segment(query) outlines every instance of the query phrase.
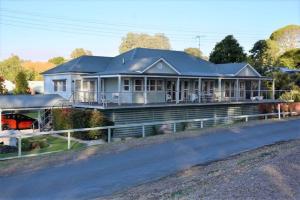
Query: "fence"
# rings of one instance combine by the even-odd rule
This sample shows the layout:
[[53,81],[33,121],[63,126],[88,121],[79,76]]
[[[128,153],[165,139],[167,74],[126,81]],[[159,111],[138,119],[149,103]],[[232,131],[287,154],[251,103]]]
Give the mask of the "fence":
[[163,91],[143,91],[135,92],[137,91],[129,92],[108,92],[86,91],[77,91],[73,93],[71,100],[75,103],[83,103],[94,104],[98,103],[103,105],[103,107],[107,107],[110,104],[144,104],[167,103],[202,103],[225,102],[233,102],[256,101],[266,101],[279,99],[281,95],[290,91],[286,90],[230,90],[216,90],[204,91],[198,92],[198,90],[192,91],[187,90],[181,91],[175,91],[171,90]]
[[[36,132],[26,133],[26,134],[15,131],[14,134],[6,134],[0,135],[0,138],[17,138],[18,148],[18,152],[17,156],[6,157],[4,158],[0,158],[0,160],[3,160],[23,157],[41,155],[39,154],[22,155],[22,139],[24,138],[40,136],[46,135],[61,134],[67,134],[67,150],[71,149],[71,133],[80,132],[90,131],[95,130],[107,130],[107,141],[109,144],[112,140],[112,133],[111,135],[113,129],[121,128],[136,127],[141,127],[141,137],[146,137],[145,131],[145,127],[150,125],[151,126],[156,125],[173,124],[172,132],[175,133],[177,132],[176,125],[180,123],[189,123],[196,122],[200,123],[200,128],[204,128],[204,123],[213,120],[226,120],[228,121],[236,119],[244,120],[246,123],[251,118],[262,118],[266,120],[272,116],[276,116],[281,120],[281,116],[297,114],[293,112],[280,112],[280,106],[277,113],[270,113],[250,115],[232,116],[222,117],[206,118],[198,119],[176,120],[168,121],[152,122],[142,123],[138,123],[123,125],[118,125],[101,127],[87,128],[74,129],[43,132]],[[52,153],[51,151],[47,153]]]

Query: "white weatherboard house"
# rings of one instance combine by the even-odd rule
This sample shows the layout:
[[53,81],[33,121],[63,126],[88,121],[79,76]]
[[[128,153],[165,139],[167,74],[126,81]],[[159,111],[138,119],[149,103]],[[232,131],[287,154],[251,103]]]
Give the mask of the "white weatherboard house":
[[243,63],[214,64],[204,60],[200,59],[180,51],[162,50],[141,48],[137,48],[114,57],[88,56],[82,56],[47,71],[43,73],[45,84],[45,94],[58,94],[65,98],[73,101],[77,104],[93,106],[102,109],[108,108],[112,106],[127,106],[131,105],[136,106],[140,105],[173,104],[207,103],[216,102],[239,102],[255,100],[262,101],[274,98],[274,91],[267,91],[262,86],[262,82],[271,81],[273,80],[266,77],[262,77],[250,64]]
[[[184,52],[179,51],[137,48],[114,57],[88,56],[82,56],[44,72],[45,94],[58,94],[72,102],[72,106],[87,109],[91,108],[101,110],[115,125],[122,124],[164,121],[172,120],[195,119],[211,117],[219,117],[236,115],[255,114],[260,113],[259,104],[276,102],[275,98],[274,81],[269,78],[261,76],[250,64],[243,63],[214,64],[205,60],[194,57]],[[132,128],[128,129],[122,128],[122,130],[114,130],[114,137],[124,137],[140,134],[141,130]],[[153,127],[146,127],[146,132],[150,133]],[[266,84],[271,85],[272,90],[268,90]],[[204,126],[213,125],[207,122]],[[217,123],[216,119],[213,124]]]

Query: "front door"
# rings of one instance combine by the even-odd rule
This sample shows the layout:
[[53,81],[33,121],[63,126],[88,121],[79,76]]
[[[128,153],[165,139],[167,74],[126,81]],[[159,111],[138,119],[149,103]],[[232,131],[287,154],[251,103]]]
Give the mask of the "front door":
[[167,102],[171,102],[176,101],[176,81],[172,80],[168,80],[166,84],[166,89],[167,93],[166,96],[166,100]]

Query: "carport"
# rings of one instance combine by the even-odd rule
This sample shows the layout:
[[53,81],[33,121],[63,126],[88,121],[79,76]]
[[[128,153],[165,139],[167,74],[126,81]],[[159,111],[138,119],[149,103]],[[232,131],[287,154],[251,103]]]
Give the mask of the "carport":
[[70,107],[70,102],[59,95],[55,94],[48,94],[46,95],[4,95],[0,96],[0,131],[4,130],[3,129],[2,124],[2,114],[10,112],[11,113],[31,111],[37,112],[37,116],[38,126],[39,130],[41,128],[42,118],[41,116],[43,112],[57,108],[61,108]]

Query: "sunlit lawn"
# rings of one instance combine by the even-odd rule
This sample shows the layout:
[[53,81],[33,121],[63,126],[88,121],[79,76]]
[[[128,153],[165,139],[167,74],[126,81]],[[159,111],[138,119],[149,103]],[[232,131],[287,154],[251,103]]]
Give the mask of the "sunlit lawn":
[[[28,151],[22,151],[22,155],[26,155],[43,153],[52,152],[63,151],[67,150],[67,140],[60,138],[55,137],[47,135],[48,136],[41,136],[35,137],[35,140],[46,140],[48,145],[50,146],[48,146],[44,148],[38,148]],[[85,145],[81,143],[75,141],[71,141],[71,149],[78,149],[84,147]],[[15,153],[10,153],[0,154],[0,158],[10,157],[17,156],[17,152],[13,152]]]

